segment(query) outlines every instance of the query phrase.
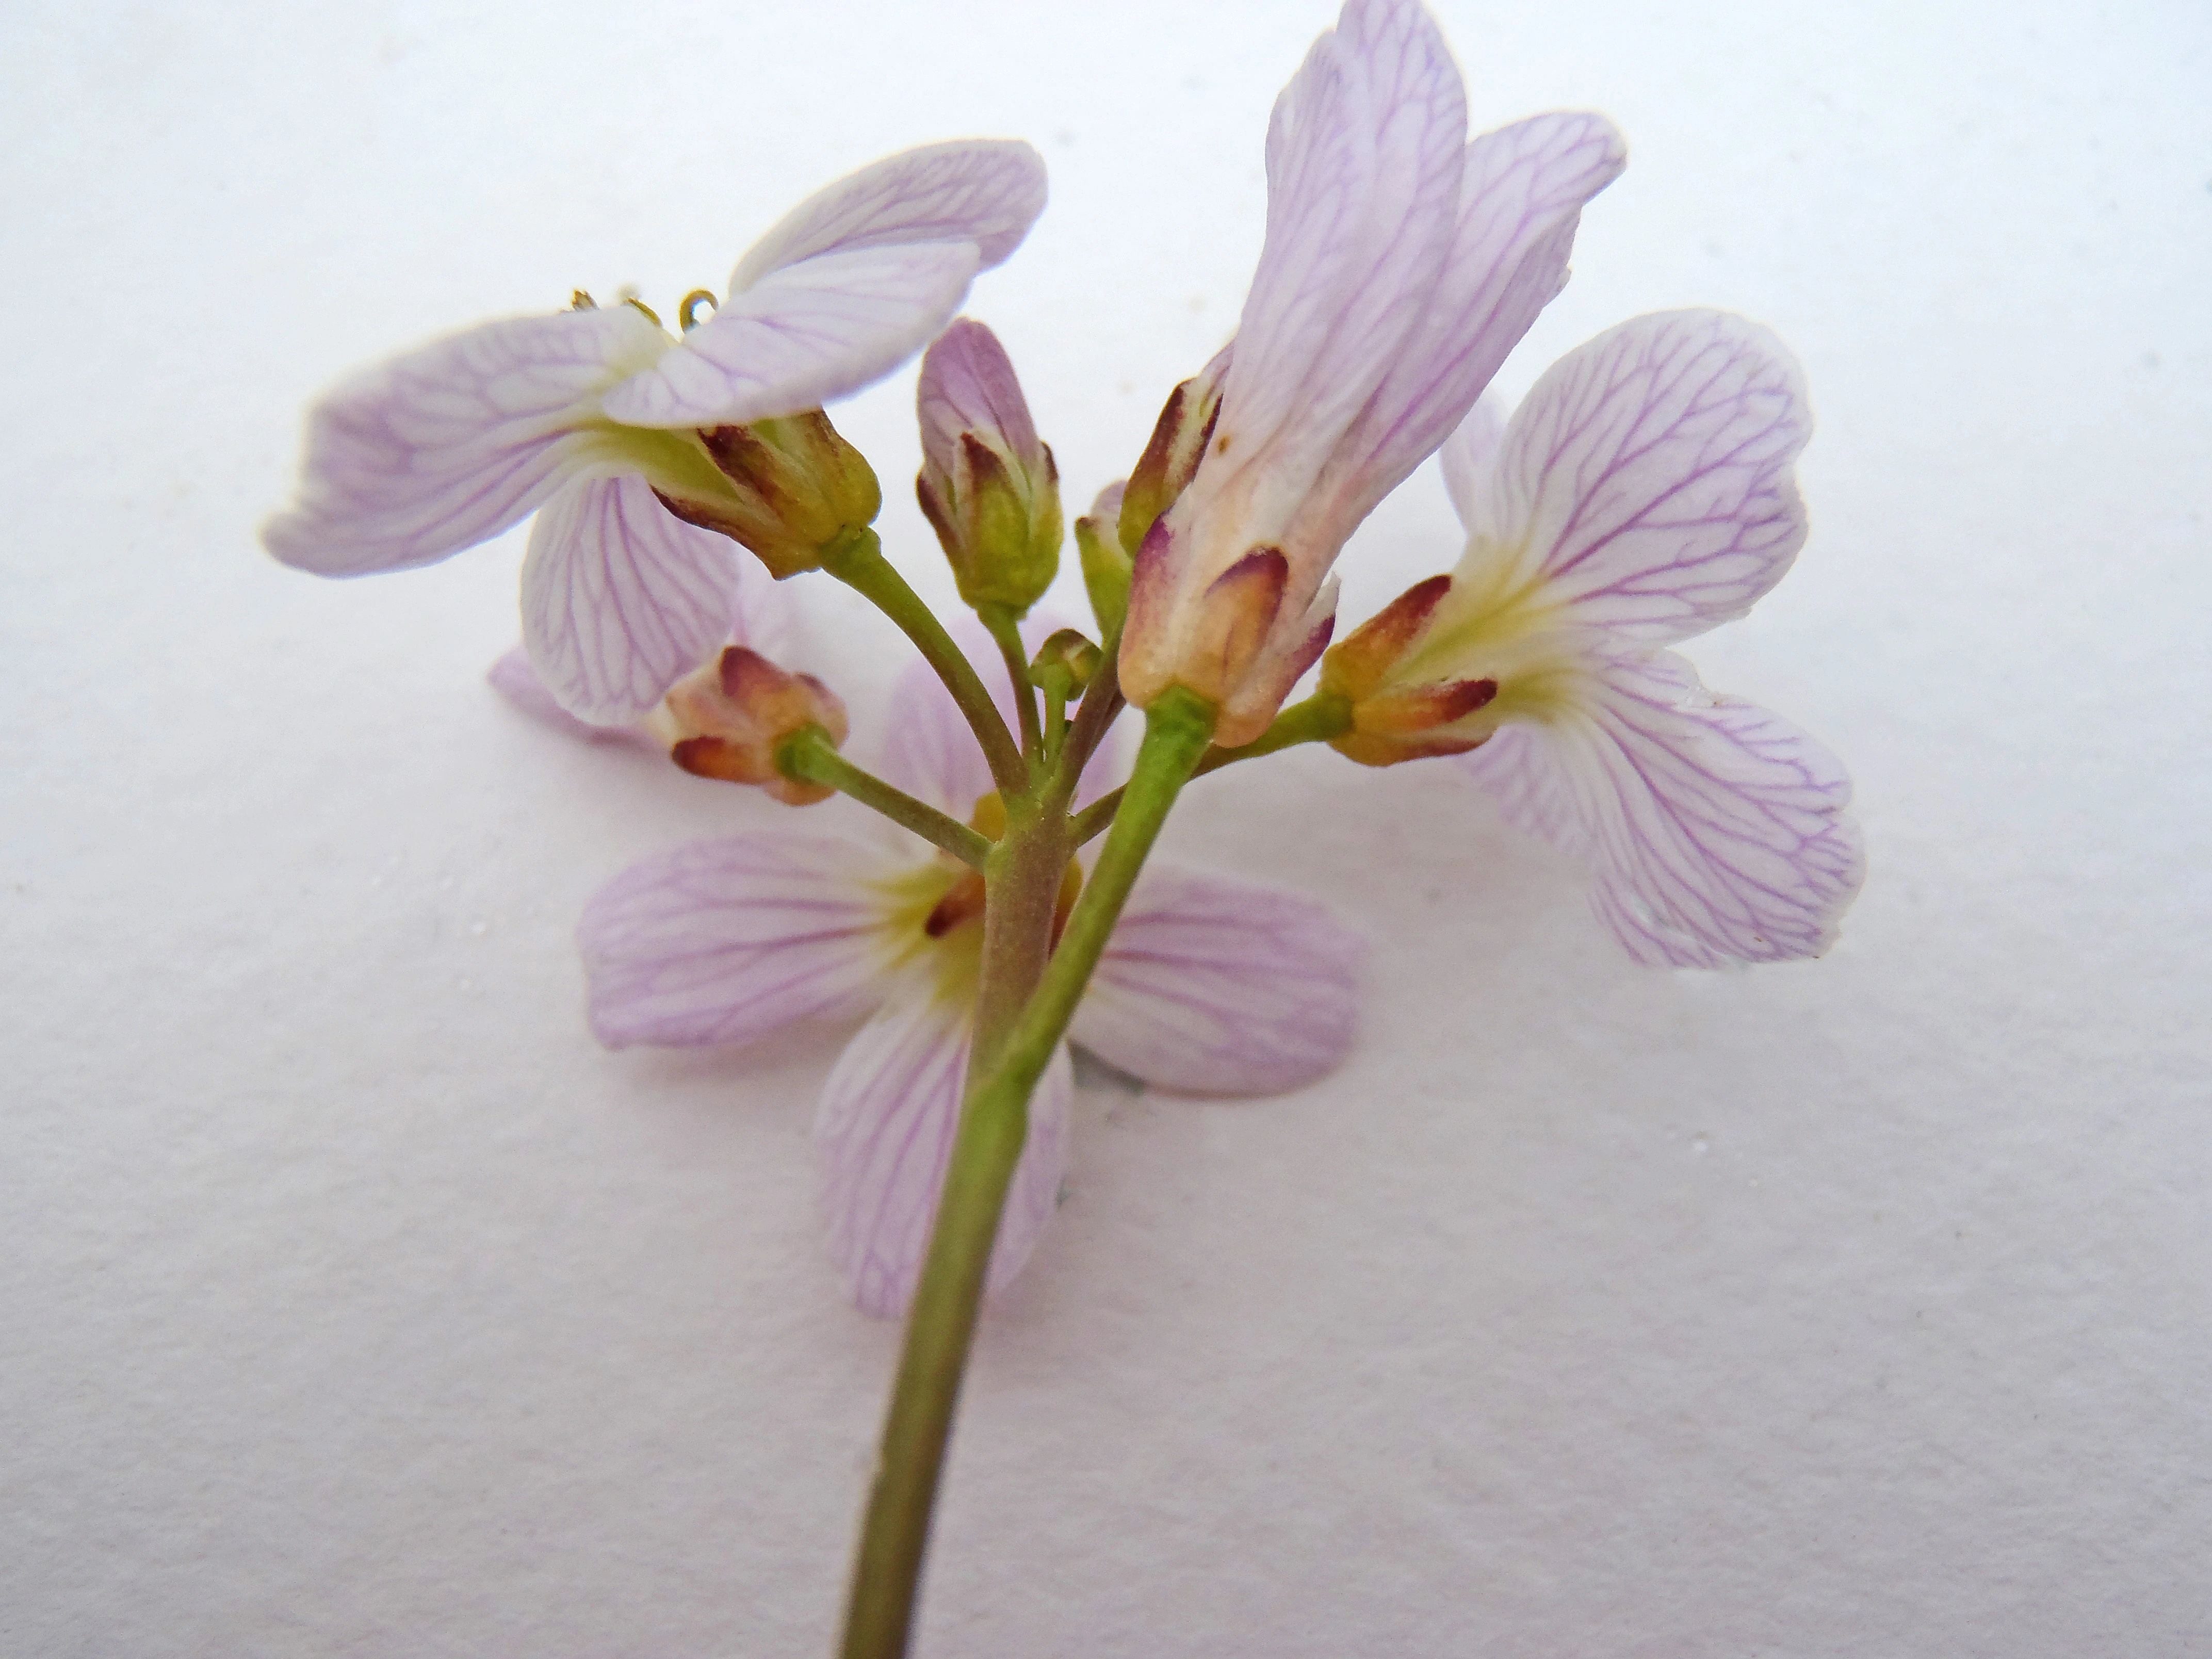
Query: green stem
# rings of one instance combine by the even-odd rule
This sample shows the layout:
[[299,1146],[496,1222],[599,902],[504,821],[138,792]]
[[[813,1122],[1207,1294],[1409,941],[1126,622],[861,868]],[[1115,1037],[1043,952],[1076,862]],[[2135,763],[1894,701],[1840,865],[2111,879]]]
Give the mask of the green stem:
[[[1216,711],[1202,700],[1176,688],[1155,702],[1121,813],[1035,991],[1012,1024],[988,1077],[971,1077],[923,1270],[913,1304],[858,1554],[842,1650],[843,1659],[901,1659],[909,1639],[931,1516],[1001,1209],[1024,1142],[1030,1094],[1054,1053],[1169,809],[1209,743]],[[1064,856],[1066,826],[1049,811],[1033,821],[1036,847]],[[1012,824],[994,860],[1030,836]]]
[[850,528],[824,551],[820,568],[864,596],[903,631],[945,683],[975,734],[1002,795],[1025,792],[1030,782],[1027,768],[1004,720],[970,662],[952,641],[939,621],[885,558],[872,529]]
[[[1192,777],[1202,775],[1240,761],[1255,758],[1304,743],[1330,740],[1352,729],[1352,704],[1340,693],[1317,691],[1307,698],[1282,710],[1267,731],[1252,743],[1235,748],[1210,748],[1193,769]],[[1073,818],[1074,841],[1079,847],[1105,830],[1115,819],[1124,792],[1117,790],[1102,797]]]
[[983,870],[994,844],[988,837],[935,808],[908,795],[847,760],[836,749],[828,732],[817,726],[808,726],[786,738],[776,748],[775,760],[778,771],[788,779],[838,790],[908,830],[975,868]]
[[[1118,683],[1118,657],[1122,633],[1119,621],[1105,633],[1099,665],[1085,690],[1079,711],[1061,748],[1048,794],[1063,806],[1073,799],[1083,771],[1113,720],[1124,706]],[[1088,837],[1077,836],[1078,846]]]
[[1010,805],[1007,829],[987,865],[982,951],[968,1073],[969,1085],[984,1078],[996,1063],[1001,1043],[1038,985],[1053,948],[1054,922],[1061,884],[1074,851],[1065,812],[1018,801]]
[[1044,693],[1046,708],[1044,755],[1048,764],[1054,761],[1060,750],[1066,732],[1066,699],[1057,690],[1048,690]]
[[1042,749],[1036,701],[1028,675],[1028,659],[1019,635],[1018,618],[1004,605],[983,605],[975,612],[999,647],[1011,680],[1017,710],[1024,754],[1034,760],[1042,760]]

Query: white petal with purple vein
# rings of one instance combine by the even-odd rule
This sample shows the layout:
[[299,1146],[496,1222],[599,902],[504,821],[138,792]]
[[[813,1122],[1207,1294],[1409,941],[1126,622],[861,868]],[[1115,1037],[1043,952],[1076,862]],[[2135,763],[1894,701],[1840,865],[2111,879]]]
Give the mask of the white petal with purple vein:
[[[884,1008],[853,1038],[825,1085],[815,1133],[823,1168],[822,1204],[831,1255],[861,1311],[886,1319],[904,1313],[918,1280],[957,1129],[969,1040],[969,1007],[964,1000],[940,996],[926,970],[905,976]],[[1030,1103],[1028,1136],[1013,1178],[988,1270],[987,1289],[999,1291],[1019,1272],[1054,1210],[1066,1160],[1072,1071],[1064,1044],[1050,1061]]]
[[1019,244],[1045,205],[1047,187],[1044,163],[1032,146],[1018,140],[963,140],[917,147],[874,163],[830,185],[793,210],[750,248],[732,274],[731,292],[740,295],[770,272],[832,252],[914,242],[973,243],[982,269],[996,266]]
[[801,1018],[850,1016],[879,1000],[886,957],[884,899],[874,884],[909,866],[904,862],[887,865],[881,850],[831,838],[769,832],[722,837],[684,846],[631,867],[598,893],[586,908],[578,936],[590,984],[590,1017],[595,1034],[611,1048],[641,1043],[675,1046],[743,1043]]
[[1350,1047],[1357,1021],[1357,975],[1366,946],[1319,903],[1269,887],[1153,864],[1137,882],[1070,1030],[1073,1039],[1121,1069],[1169,1090],[1210,1095],[1267,1095],[1297,1088],[1333,1070]]
[[[1239,468],[1235,456],[1263,451],[1304,489],[1380,380],[1430,295],[1452,229],[1465,141],[1464,95],[1457,70],[1425,9],[1410,0],[1351,0],[1335,31],[1320,36],[1273,108],[1266,149],[1269,197],[1267,234],[1224,384],[1219,436],[1231,464],[1212,463],[1213,489]],[[1296,452],[1267,447],[1279,434]]]
[[1437,452],[1447,493],[1463,526],[1472,524],[1477,514],[1476,504],[1487,483],[1507,422],[1509,412],[1498,395],[1486,391]]
[[1625,654],[1601,663],[1589,706],[1543,724],[1511,725],[1461,763],[1497,798],[1509,822],[1550,841],[1594,872],[1593,906],[1635,959],[1648,965],[1705,967],[1817,956],[1827,948],[1864,875],[1859,831],[1847,811],[1851,784],[1840,763],[1813,738],[1761,707],[1706,691],[1686,660],[1667,652],[1644,659]]
[[1358,521],[1455,427],[1540,312],[1563,286],[1581,208],[1619,174],[1626,162],[1626,144],[1602,116],[1565,112],[1539,115],[1482,136],[1468,147],[1452,242],[1437,285],[1382,382],[1346,438],[1338,465],[1358,478],[1340,505],[1346,529]]
[[596,726],[579,720],[562,708],[530,662],[526,649],[519,645],[501,657],[488,672],[489,682],[516,708],[533,720],[568,737],[595,744],[612,744],[657,750],[663,745],[640,725]]
[[826,253],[772,272],[688,334],[681,346],[606,395],[605,407],[612,419],[647,428],[703,427],[749,422],[816,408],[858,390],[889,373],[935,336],[958,307],[981,262],[974,242],[951,241],[867,246]]
[[589,724],[614,725],[633,721],[651,709],[676,681],[703,662],[728,636],[739,553],[729,538],[685,524],[666,511],[643,477],[632,475],[573,483],[544,506],[533,526],[520,583],[524,638],[534,666],[561,707]]
[[1739,316],[1708,310],[1638,317],[1597,337],[1548,369],[1513,416],[1479,505],[1476,541],[1534,560],[1546,575],[1546,599],[1571,605],[1573,621],[1655,642],[1678,641],[1742,614],[1784,575],[1806,538],[1807,520],[1792,468],[1812,429],[1802,374],[1793,356],[1769,331]]
[[[489,672],[487,679],[518,709],[537,721],[568,736],[592,743],[619,743],[659,751],[665,743],[641,724],[596,725],[578,720],[561,706],[531,661],[526,648],[519,645],[498,659]],[[727,642],[743,645],[780,662],[786,659],[793,626],[792,608],[784,590],[756,562],[739,559],[737,568],[734,607]],[[719,647],[713,647],[707,656],[717,655]]]
[[263,527],[264,544],[283,562],[326,575],[351,575],[429,563],[496,535],[529,514],[573,471],[589,464],[597,441],[578,428],[596,415],[600,392],[650,364],[672,343],[633,307],[617,307],[492,322],[448,337],[356,376],[312,410],[299,504]]

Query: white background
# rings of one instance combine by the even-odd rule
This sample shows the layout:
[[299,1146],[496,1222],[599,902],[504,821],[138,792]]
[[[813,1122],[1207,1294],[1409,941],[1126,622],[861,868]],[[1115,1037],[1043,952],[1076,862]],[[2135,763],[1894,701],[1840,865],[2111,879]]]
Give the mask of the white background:
[[[1711,683],[1785,710],[1851,763],[1871,873],[1838,949],[1821,963],[1715,977],[1638,971],[1599,932],[1570,869],[1509,833],[1449,765],[1367,772],[1308,751],[1199,786],[1168,849],[1331,896],[1375,938],[1360,1045],[1340,1074],[1292,1099],[1224,1105],[1086,1091],[1059,1222],[981,1341],[935,1553],[921,1651],[953,1656],[2165,1656],[2212,1650],[2208,912],[2207,433],[2212,432],[2212,16],[2199,4],[1444,4],[1479,127],[1562,105],[1604,108],[1630,136],[1630,170],[1587,214],[1574,280],[1500,378],[1516,394],[1554,354],[1630,313],[1702,302],[1760,317],[1803,355],[1821,425],[1802,466],[1815,532],[1796,571],[1752,619],[1690,647]],[[1048,216],[970,303],[1010,343],[1077,508],[1135,456],[1162,396],[1230,331],[1260,240],[1263,122],[1328,3],[256,5],[11,4],[0,33],[8,331],[0,639],[6,1109],[0,1155],[0,1650],[33,1655],[811,1656],[827,1652],[896,1332],[850,1312],[820,1251],[806,1128],[836,1034],[795,1036],[754,1054],[605,1054],[586,1034],[571,929],[586,896],[630,860],[714,826],[800,821],[764,800],[529,726],[481,678],[514,635],[517,537],[428,572],[339,585],[276,568],[253,530],[288,492],[304,404],[343,370],[453,326],[635,283],[665,308],[826,179],[905,144],[975,132],[1030,137],[1053,171]],[[1347,620],[1456,556],[1449,508],[1425,469],[1346,555]],[[910,370],[839,413],[886,478],[888,544],[942,593],[914,507]],[[810,658],[878,728],[889,630],[814,588]]]

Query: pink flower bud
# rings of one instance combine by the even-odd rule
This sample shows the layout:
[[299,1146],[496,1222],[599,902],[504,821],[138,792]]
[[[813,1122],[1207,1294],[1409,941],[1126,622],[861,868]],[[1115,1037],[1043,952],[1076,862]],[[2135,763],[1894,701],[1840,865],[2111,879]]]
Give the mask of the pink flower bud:
[[668,695],[665,707],[677,734],[670,752],[678,765],[696,775],[763,787],[775,798],[793,805],[814,804],[836,793],[832,788],[787,779],[776,767],[776,750],[785,740],[809,726],[820,727],[834,744],[842,744],[850,729],[842,701],[811,675],[789,673],[747,647],[731,646],[717,659],[678,684]]
[[1054,579],[1064,526],[1051,449],[1039,440],[1010,360],[989,328],[961,318],[933,344],[923,360],[917,398],[924,457],[916,493],[952,567],[962,598],[971,607],[999,606],[1018,617],[1025,613]]

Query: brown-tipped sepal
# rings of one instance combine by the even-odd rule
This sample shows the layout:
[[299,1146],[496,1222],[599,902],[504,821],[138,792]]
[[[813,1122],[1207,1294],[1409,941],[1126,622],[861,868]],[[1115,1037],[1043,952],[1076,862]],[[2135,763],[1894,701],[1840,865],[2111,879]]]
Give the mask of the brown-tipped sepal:
[[1194,477],[1220,416],[1222,385],[1230,361],[1230,348],[1224,348],[1199,374],[1178,385],[1169,396],[1146,448],[1127,484],[1119,511],[1120,539],[1124,549],[1133,556],[1157,520],[1167,511]]
[[812,675],[788,672],[749,648],[732,645],[714,662],[696,672],[671,690],[665,704],[678,734],[670,750],[675,763],[696,775],[759,787],[793,806],[815,804],[836,792],[831,787],[788,778],[775,765],[776,750],[791,736],[810,726],[820,729],[833,746],[842,744],[850,728],[842,701]]
[[1331,741],[1340,752],[1365,766],[1386,766],[1413,760],[1467,752],[1487,739],[1491,731],[1457,725],[1489,705],[1498,693],[1497,680],[1483,678],[1428,684],[1389,690],[1353,703],[1352,731]]
[[1326,652],[1321,678],[1322,688],[1340,692],[1356,703],[1373,694],[1391,670],[1422,637],[1437,606],[1450,590],[1452,577],[1439,574],[1415,585]]
[[820,410],[705,431],[699,434],[710,459],[733,486],[730,496],[703,500],[660,497],[676,516],[732,537],[755,552],[778,580],[820,566],[824,550],[846,532],[871,524],[881,507],[881,487],[867,461],[840,435]]
[[1242,556],[1210,584],[1200,599],[1178,676],[1179,682],[1217,706],[1242,682],[1268,638],[1282,604],[1288,577],[1288,562],[1281,549],[1257,546]]
[[1452,577],[1438,574],[1414,585],[1323,655],[1320,689],[1343,697],[1352,705],[1352,730],[1330,741],[1339,751],[1363,765],[1381,766],[1473,750],[1491,735],[1490,726],[1468,721],[1497,697],[1498,683],[1491,678],[1405,681],[1399,677],[1427,635],[1437,609],[1451,590]]

